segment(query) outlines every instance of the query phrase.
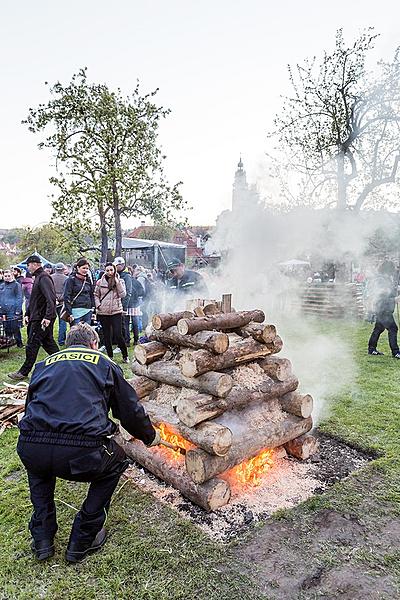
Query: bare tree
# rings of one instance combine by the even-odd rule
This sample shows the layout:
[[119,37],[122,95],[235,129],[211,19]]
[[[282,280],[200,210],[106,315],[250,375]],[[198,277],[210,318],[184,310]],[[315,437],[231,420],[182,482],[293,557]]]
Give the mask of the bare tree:
[[[337,32],[335,50],[330,54],[324,53],[322,60],[308,59],[294,68],[288,67],[293,94],[283,99],[282,111],[274,118],[274,129],[268,137],[277,139],[279,143],[271,157],[278,173],[282,176],[285,171],[283,193],[290,204],[294,202],[336,206],[339,210],[352,209],[357,211],[366,206],[381,206],[397,202],[394,187],[388,189],[387,185],[396,186],[400,183],[400,65],[398,48],[391,63],[379,62],[372,75],[366,67],[366,61],[378,35],[370,28],[359,36],[352,46],[346,47],[341,29]],[[294,193],[288,184],[288,173],[297,174],[298,189]]]

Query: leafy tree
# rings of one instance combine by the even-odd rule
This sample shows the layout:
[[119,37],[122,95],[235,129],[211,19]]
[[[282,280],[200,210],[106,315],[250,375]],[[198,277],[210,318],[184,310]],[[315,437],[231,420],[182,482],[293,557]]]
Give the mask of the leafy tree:
[[171,242],[173,238],[175,229],[167,224],[159,224],[161,225],[148,226],[138,234],[138,238],[143,239],[156,240],[168,242]]
[[28,227],[20,230],[18,245],[21,260],[25,259],[28,255],[37,252],[52,262],[63,261],[72,262],[77,259],[77,255],[81,254],[80,249],[73,238],[66,232],[53,224],[45,224],[35,228]]
[[300,202],[310,201],[318,205],[331,204],[342,210],[349,208],[358,211],[367,204],[377,206],[383,203],[397,202],[395,186],[399,184],[400,136],[400,63],[398,49],[391,63],[378,62],[377,75],[373,76],[367,71],[366,62],[377,36],[372,29],[368,29],[356,39],[353,45],[346,47],[341,29],[337,32],[335,50],[331,53],[324,52],[322,60],[309,59],[288,70],[293,94],[284,98],[282,109],[274,120],[274,129],[270,136],[278,140],[277,153],[272,157],[278,173],[285,182],[283,193],[290,203],[299,199],[298,191],[293,192],[289,184],[288,173],[297,173],[297,183],[301,183]]
[[86,69],[81,69],[66,87],[59,82],[49,89],[52,97],[49,102],[30,109],[26,122],[32,132],[46,133],[47,137],[39,144],[39,148],[48,147],[55,153],[57,173],[50,181],[58,188],[58,193],[53,200],[54,217],[60,224],[66,224],[70,232],[76,236],[93,234],[94,230],[99,229],[101,237],[101,261],[105,261],[110,236],[115,238],[115,254],[121,254],[122,238],[121,218],[134,216],[138,217],[151,216],[155,222],[167,222],[186,205],[179,192],[180,183],[170,186],[164,177],[163,166],[165,157],[157,144],[158,129],[161,121],[171,112],[155,104],[153,99],[158,90],[141,96],[138,83],[130,96],[124,97],[119,89],[112,91],[104,84],[91,84],[87,82]]

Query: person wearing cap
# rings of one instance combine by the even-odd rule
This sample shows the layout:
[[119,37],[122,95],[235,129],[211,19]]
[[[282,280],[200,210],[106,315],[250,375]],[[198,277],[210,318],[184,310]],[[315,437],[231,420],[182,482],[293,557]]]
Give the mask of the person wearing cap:
[[130,321],[130,317],[128,314],[128,309],[130,301],[132,290],[132,278],[126,266],[125,261],[123,257],[119,256],[114,259],[113,263],[116,267],[117,272],[125,284],[126,296],[122,298],[122,306],[123,310],[122,319],[122,330],[125,341],[128,347],[130,343],[130,332],[129,327]]
[[169,289],[180,295],[188,296],[192,298],[197,297],[207,297],[208,293],[207,287],[202,276],[194,271],[186,269],[182,261],[175,257],[166,265],[172,276],[172,277],[167,283]]
[[10,373],[8,377],[15,381],[26,379],[35,363],[40,347],[43,347],[46,352],[50,355],[60,351],[53,337],[53,328],[56,315],[56,296],[54,284],[49,274],[44,271],[39,257],[33,254],[26,260],[28,269],[35,278],[30,299],[29,306],[25,314],[25,320],[28,325],[28,337],[26,345],[26,358],[23,364],[18,371]]
[[66,336],[67,326],[67,322],[59,318],[62,310],[63,304],[63,299],[65,283],[68,278],[64,273],[65,267],[64,263],[59,262],[55,264],[55,272],[51,276],[54,284],[56,295],[56,309],[58,320],[58,345],[64,345]]

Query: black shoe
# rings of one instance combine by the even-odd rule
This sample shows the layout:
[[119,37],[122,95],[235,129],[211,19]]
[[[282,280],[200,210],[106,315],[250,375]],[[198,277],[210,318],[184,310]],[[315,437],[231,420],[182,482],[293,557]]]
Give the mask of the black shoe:
[[375,349],[372,350],[368,350],[368,354],[370,355],[377,356],[382,356],[385,354]]
[[8,374],[8,378],[14,381],[23,381],[27,379],[29,377],[26,375],[24,375],[18,371],[16,371]]
[[85,549],[79,542],[69,542],[66,552],[66,558],[67,562],[72,563],[76,563],[80,562],[90,553],[95,552],[101,548],[104,544],[107,537],[107,533],[104,527],[98,533],[95,538],[91,545]]
[[128,362],[129,364],[129,359],[128,357],[124,357],[122,360],[122,362],[127,364]]
[[400,352],[396,353],[394,356],[393,354],[393,358],[398,359],[400,359]]
[[37,541],[33,540],[31,544],[31,548],[35,554],[37,560],[42,561],[47,559],[53,556],[55,552],[54,540],[48,539]]

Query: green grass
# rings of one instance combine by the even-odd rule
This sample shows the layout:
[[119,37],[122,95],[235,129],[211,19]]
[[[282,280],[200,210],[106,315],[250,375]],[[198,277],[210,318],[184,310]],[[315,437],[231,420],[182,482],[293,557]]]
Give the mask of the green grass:
[[[77,508],[84,497],[86,485],[58,481],[56,493],[59,527],[56,556],[45,565],[37,564],[30,553],[27,521],[31,510],[25,474],[15,453],[17,430],[10,430],[0,437],[1,468],[0,473],[0,599],[49,598],[88,599],[125,598],[141,600],[217,599],[262,598],[250,580],[238,576],[237,556],[238,548],[228,548],[212,543],[192,525],[134,488],[130,480],[114,498],[107,524],[111,538],[102,552],[87,559],[81,566],[69,567],[64,562],[63,553],[75,511],[66,504]],[[331,488],[323,495],[312,498],[292,511],[280,511],[275,518],[293,523],[293,536],[296,530],[300,553],[315,552],[315,539],[319,538],[312,519],[323,509],[335,510],[357,520],[365,530],[367,536],[377,532],[388,520],[400,517],[400,401],[399,387],[400,362],[392,359],[385,343],[381,345],[388,356],[370,358],[366,353],[366,344],[371,328],[369,324],[327,323],[321,326],[326,334],[339,332],[352,348],[356,363],[355,380],[350,389],[332,399],[330,414],[321,425],[321,429],[359,447],[376,451],[380,455],[364,468]],[[326,540],[321,543],[315,556],[315,563],[326,566],[351,563],[369,572],[388,573],[400,578],[400,556],[398,550],[345,546]],[[6,373],[19,367],[24,352],[13,348],[9,353],[0,353],[0,381],[5,380]],[[281,547],[292,543],[285,539]]]

